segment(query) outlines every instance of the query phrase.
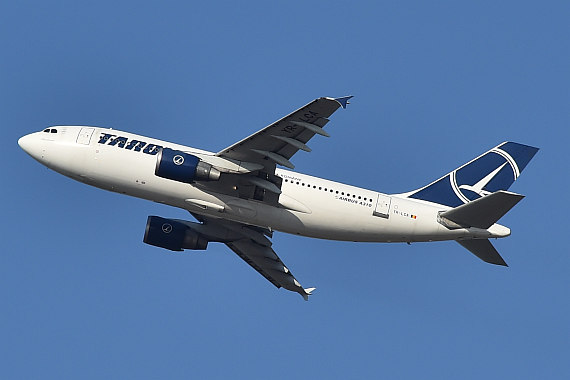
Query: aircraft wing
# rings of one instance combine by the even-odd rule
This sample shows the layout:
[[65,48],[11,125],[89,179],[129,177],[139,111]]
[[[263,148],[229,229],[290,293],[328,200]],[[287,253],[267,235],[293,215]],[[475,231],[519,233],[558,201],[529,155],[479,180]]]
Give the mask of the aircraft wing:
[[282,287],[288,290],[299,293],[307,301],[308,297],[315,288],[303,288],[284,264],[271,247],[262,246],[250,239],[242,239],[235,241],[226,243],[227,246],[264,277],[278,288]]
[[289,160],[298,150],[311,151],[306,144],[315,134],[330,136],[323,128],[329,120],[328,118],[340,107],[346,108],[348,101],[352,96],[337,98],[323,97],[315,100],[248,137],[220,151],[217,155],[226,158],[242,161],[263,164],[268,172],[274,173],[275,163],[292,169],[293,165]]
[[201,221],[212,230],[216,230],[219,235],[225,238],[215,239],[225,244],[248,264],[274,285],[278,288],[282,287],[288,290],[299,293],[307,301],[308,297],[315,288],[303,288],[271,247],[272,243],[267,236],[271,237],[272,233],[269,230],[241,223],[218,219],[204,216],[192,213],[197,219]]

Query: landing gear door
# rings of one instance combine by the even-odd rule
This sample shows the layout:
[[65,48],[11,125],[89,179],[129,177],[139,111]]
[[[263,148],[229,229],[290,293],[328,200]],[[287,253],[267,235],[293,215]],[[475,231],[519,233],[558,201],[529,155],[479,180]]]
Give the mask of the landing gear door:
[[89,145],[90,141],[90,140],[95,129],[96,128],[82,128],[79,133],[77,140],[77,143],[80,144]]
[[374,216],[376,216],[384,218],[389,218],[389,211],[391,203],[391,197],[383,194],[378,194],[378,197],[375,209],[373,213]]

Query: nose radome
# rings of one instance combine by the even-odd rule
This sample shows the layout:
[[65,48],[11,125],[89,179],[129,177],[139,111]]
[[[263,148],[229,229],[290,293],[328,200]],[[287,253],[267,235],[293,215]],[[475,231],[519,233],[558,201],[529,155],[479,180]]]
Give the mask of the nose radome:
[[18,140],[18,144],[25,152],[30,153],[30,151],[32,143],[32,139],[33,139],[31,135],[25,135]]
[[39,137],[37,133],[32,133],[21,137],[18,141],[19,146],[29,155],[33,158],[41,162],[41,160],[45,160],[45,155],[43,151],[43,143]]

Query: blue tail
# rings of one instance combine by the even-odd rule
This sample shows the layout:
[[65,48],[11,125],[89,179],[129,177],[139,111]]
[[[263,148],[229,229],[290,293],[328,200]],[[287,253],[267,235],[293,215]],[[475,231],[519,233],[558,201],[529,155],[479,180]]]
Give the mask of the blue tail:
[[537,148],[513,142],[504,142],[480,156],[432,183],[424,187],[406,194],[408,197],[427,201],[452,207],[456,207],[497,191],[502,190],[507,190],[520,175],[523,170],[539,149]]

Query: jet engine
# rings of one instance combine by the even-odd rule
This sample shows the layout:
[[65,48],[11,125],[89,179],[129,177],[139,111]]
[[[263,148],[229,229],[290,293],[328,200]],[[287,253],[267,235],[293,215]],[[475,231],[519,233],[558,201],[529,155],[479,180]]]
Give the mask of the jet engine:
[[184,249],[197,250],[205,250],[208,244],[208,240],[196,232],[187,224],[176,220],[168,219],[156,216],[148,216],[143,242],[147,244],[175,251],[183,251]]
[[209,164],[204,162],[194,155],[180,151],[168,148],[164,148],[157,154],[157,163],[155,169],[155,175],[164,178],[186,183],[191,183],[197,180],[205,181],[214,180],[218,180],[220,176],[220,172]]

